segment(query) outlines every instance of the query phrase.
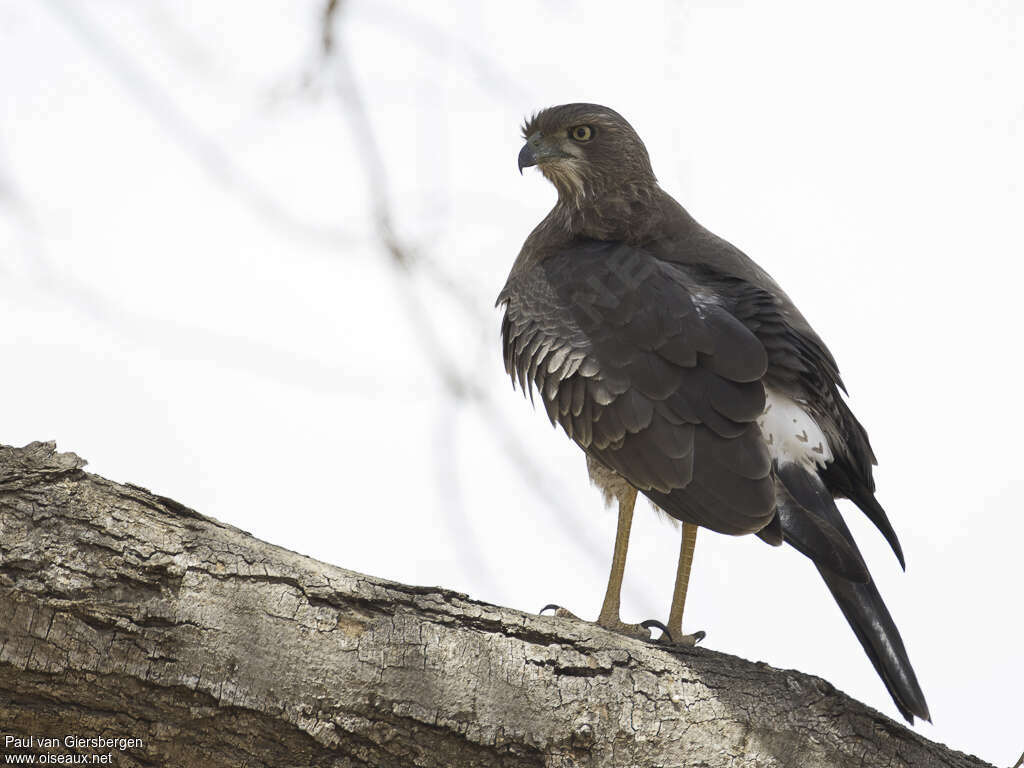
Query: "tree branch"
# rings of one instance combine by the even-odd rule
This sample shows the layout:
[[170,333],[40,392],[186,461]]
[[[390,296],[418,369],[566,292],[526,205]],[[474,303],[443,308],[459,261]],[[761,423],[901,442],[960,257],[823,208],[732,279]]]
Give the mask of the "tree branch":
[[[702,649],[673,653],[575,621],[530,615],[486,604],[448,590],[393,583],[330,566],[271,545],[136,486],[117,484],[81,470],[85,462],[72,454],[57,454],[52,443],[34,443],[22,449],[0,446],[0,737],[78,736],[140,739],[142,743],[116,752],[114,764],[125,766],[672,766],[951,766],[973,768],[987,764],[934,743],[840,693],[824,680]],[[89,748],[61,748],[65,752],[87,754]]]

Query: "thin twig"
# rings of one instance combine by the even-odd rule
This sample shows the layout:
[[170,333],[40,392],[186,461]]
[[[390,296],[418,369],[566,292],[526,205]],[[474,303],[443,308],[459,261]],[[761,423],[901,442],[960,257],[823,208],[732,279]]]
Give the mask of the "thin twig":
[[390,382],[371,375],[362,375],[340,366],[333,366],[317,358],[305,357],[258,340],[247,339],[184,323],[180,319],[168,320],[136,311],[120,304],[85,282],[54,267],[47,253],[40,226],[28,201],[20,194],[13,179],[3,174],[0,178],[0,199],[9,209],[24,238],[25,247],[30,253],[35,286],[52,295],[59,296],[83,316],[142,346],[176,354],[183,359],[205,360],[220,367],[246,372],[308,390],[330,393],[342,392],[375,397],[388,388]]
[[[322,21],[331,30],[325,30],[322,36],[324,57],[333,63],[337,81],[337,93],[359,151],[355,154],[362,159],[379,241],[394,270],[398,290],[402,293],[408,320],[437,375],[453,398],[476,406],[503,448],[508,459],[523,477],[526,485],[551,512],[551,516],[567,537],[577,540],[595,564],[604,565],[603,547],[596,542],[582,514],[564,500],[569,496],[540,467],[504,419],[490,395],[467,376],[452,362],[435,328],[429,313],[417,298],[412,275],[421,270],[422,256],[408,248],[397,236],[389,200],[387,168],[367,108],[345,48],[337,42],[334,31],[340,3],[329,0]],[[458,283],[435,264],[430,270],[440,286],[452,292]],[[647,596],[631,595],[639,603],[646,604]],[[454,530],[459,529],[450,521]]]
[[470,41],[455,35],[417,15],[409,5],[405,4],[400,8],[380,2],[360,6],[360,20],[383,26],[391,33],[398,33],[425,52],[438,59],[447,60],[453,48],[465,63],[465,69],[478,80],[484,94],[491,98],[499,97],[501,102],[526,100],[530,94],[521,84],[496,63],[496,59]]
[[79,4],[60,0],[47,0],[50,7],[90,48],[96,56],[132,95],[156,120],[160,127],[169,133],[199,164],[210,176],[248,206],[263,221],[269,220],[286,230],[312,243],[336,249],[361,242],[361,238],[345,230],[305,220],[288,210],[248,172],[238,164],[224,148],[205,134],[174,102],[163,89],[156,85],[118,44],[89,20]]

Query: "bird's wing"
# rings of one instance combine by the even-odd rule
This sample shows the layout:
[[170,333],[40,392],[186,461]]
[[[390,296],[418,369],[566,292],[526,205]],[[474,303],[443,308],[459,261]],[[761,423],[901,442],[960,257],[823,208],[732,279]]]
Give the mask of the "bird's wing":
[[676,517],[727,534],[756,533],[774,517],[775,501],[769,453],[755,421],[764,409],[763,377],[768,362],[763,344],[736,318],[688,285],[683,271],[642,250],[619,243],[577,241],[514,273],[498,299],[507,306],[502,328],[506,369],[523,389],[536,388],[552,422],[560,424],[574,441]]
[[808,405],[826,433],[833,459],[820,469],[821,479],[832,494],[852,499],[880,530],[892,548],[902,566],[905,562],[899,540],[884,510],[875,498],[872,471],[875,459],[866,431],[851,411],[841,393],[845,390],[835,361],[825,345],[784,294],[767,276],[756,282],[736,276],[690,266],[686,271],[696,282],[723,298],[731,313],[753,332],[766,348],[769,363],[764,380],[766,385]]

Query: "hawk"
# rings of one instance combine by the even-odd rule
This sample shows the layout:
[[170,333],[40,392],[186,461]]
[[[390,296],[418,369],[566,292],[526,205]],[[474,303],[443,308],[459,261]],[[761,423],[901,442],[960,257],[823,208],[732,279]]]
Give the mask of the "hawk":
[[838,367],[827,347],[775,281],[739,249],[705,229],[657,183],[645,145],[627,121],[607,106],[578,103],[544,109],[525,123],[518,168],[537,166],[558,192],[557,204],[526,239],[497,301],[504,309],[502,334],[505,369],[522,390],[537,393],[549,417],[584,451],[591,480],[618,506],[618,527],[607,591],[597,623],[612,630],[649,637],[649,631],[619,620],[619,599],[636,494],[683,523],[679,564],[667,629],[672,640],[694,642],[703,634],[682,637],[682,618],[697,527],[732,535],[755,534],[771,545],[790,544],[814,563],[902,714],[910,722],[931,717],[902,640],[834,500],[850,498],[880,530],[905,568],[900,542],[875,495],[871,468],[876,462],[866,432],[847,405]]

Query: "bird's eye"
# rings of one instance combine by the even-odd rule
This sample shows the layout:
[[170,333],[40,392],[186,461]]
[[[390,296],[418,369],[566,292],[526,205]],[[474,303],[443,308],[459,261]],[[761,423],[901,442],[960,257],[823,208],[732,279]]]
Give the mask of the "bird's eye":
[[570,128],[569,134],[575,141],[584,142],[589,141],[593,135],[593,131],[591,127],[586,125],[581,125]]

